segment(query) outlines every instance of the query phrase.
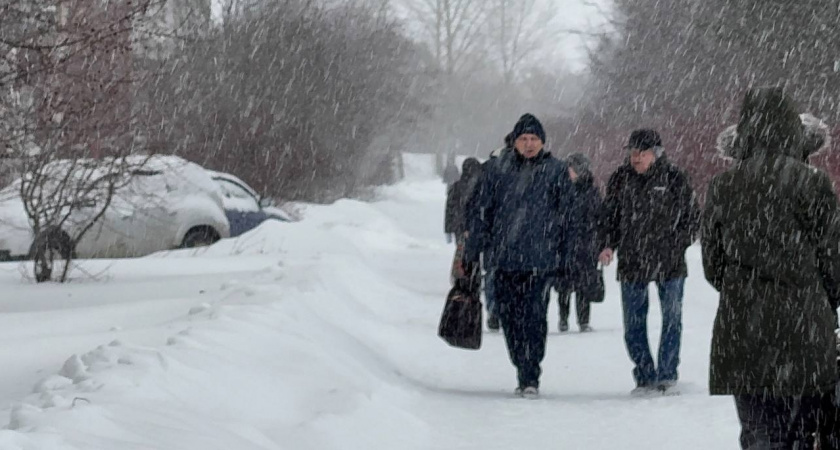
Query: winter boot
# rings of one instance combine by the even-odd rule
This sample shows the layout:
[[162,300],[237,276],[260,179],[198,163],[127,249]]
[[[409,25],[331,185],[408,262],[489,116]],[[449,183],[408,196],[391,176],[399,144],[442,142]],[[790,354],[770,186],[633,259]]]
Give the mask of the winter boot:
[[487,326],[490,331],[499,331],[500,329],[500,322],[497,316],[493,314],[490,314],[487,320]]
[[581,333],[585,333],[594,331],[594,330],[590,325],[586,324],[581,324],[580,327],[580,331]]
[[569,331],[569,325],[567,320],[561,319],[560,320],[558,324],[558,328],[560,333],[565,333]]
[[675,396],[680,395],[680,392],[676,380],[669,380],[665,381],[662,381],[657,384],[656,389],[658,392],[665,396]]
[[539,392],[538,388],[534,387],[526,387],[522,392],[522,396],[527,399],[535,399],[539,397]]
[[656,387],[647,385],[640,385],[635,388],[631,391],[630,395],[635,398],[642,398],[649,397],[657,393]]

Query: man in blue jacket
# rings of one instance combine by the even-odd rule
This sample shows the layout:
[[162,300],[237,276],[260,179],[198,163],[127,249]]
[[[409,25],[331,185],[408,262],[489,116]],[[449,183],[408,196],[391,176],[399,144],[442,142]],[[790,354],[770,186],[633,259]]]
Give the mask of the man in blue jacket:
[[546,138],[544,129],[536,117],[526,113],[516,123],[512,135],[515,151],[506,152],[486,167],[476,197],[477,213],[470,220],[465,259],[476,262],[482,252],[488,270],[494,273],[492,280],[497,312],[504,334],[510,358],[518,373],[518,386],[515,394],[528,397],[537,397],[541,371],[540,364],[545,354],[548,298],[551,286],[559,274],[569,237],[568,218],[573,192],[566,164],[555,158],[543,149]]

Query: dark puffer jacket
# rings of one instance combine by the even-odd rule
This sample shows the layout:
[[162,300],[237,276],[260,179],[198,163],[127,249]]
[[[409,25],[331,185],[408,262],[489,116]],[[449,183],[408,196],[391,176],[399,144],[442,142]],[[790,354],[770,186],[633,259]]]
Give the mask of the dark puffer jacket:
[[531,271],[546,272],[560,270],[562,257],[567,256],[571,237],[569,233],[569,215],[574,193],[566,164],[543,151],[532,159],[526,159],[515,150],[503,154],[485,166],[475,204],[476,213],[471,215],[465,258],[469,261],[478,261],[480,253],[484,253],[486,266],[491,269],[514,272]]

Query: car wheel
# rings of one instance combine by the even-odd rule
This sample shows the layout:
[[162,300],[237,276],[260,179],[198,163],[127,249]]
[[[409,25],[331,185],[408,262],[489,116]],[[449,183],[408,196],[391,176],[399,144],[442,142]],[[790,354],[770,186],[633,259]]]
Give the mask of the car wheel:
[[181,245],[181,248],[194,248],[207,246],[211,245],[220,240],[220,236],[213,228],[204,226],[206,227],[196,227],[189,230],[185,236]]
[[49,281],[52,277],[55,261],[68,261],[75,256],[72,241],[66,233],[58,229],[51,229],[40,233],[34,240],[30,249],[29,257],[34,261],[35,277],[37,282],[42,282]]

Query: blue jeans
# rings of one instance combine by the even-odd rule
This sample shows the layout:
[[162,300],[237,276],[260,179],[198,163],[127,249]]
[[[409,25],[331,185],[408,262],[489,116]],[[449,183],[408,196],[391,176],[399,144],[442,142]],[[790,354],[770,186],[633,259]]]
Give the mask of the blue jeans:
[[662,329],[658,357],[658,369],[654,364],[648,340],[647,325],[647,318],[649,306],[648,282],[625,282],[621,283],[625,336],[625,341],[630,358],[636,364],[633,373],[637,386],[653,386],[660,382],[677,380],[682,327],[682,304],[685,278],[679,278],[657,283],[662,313]]

